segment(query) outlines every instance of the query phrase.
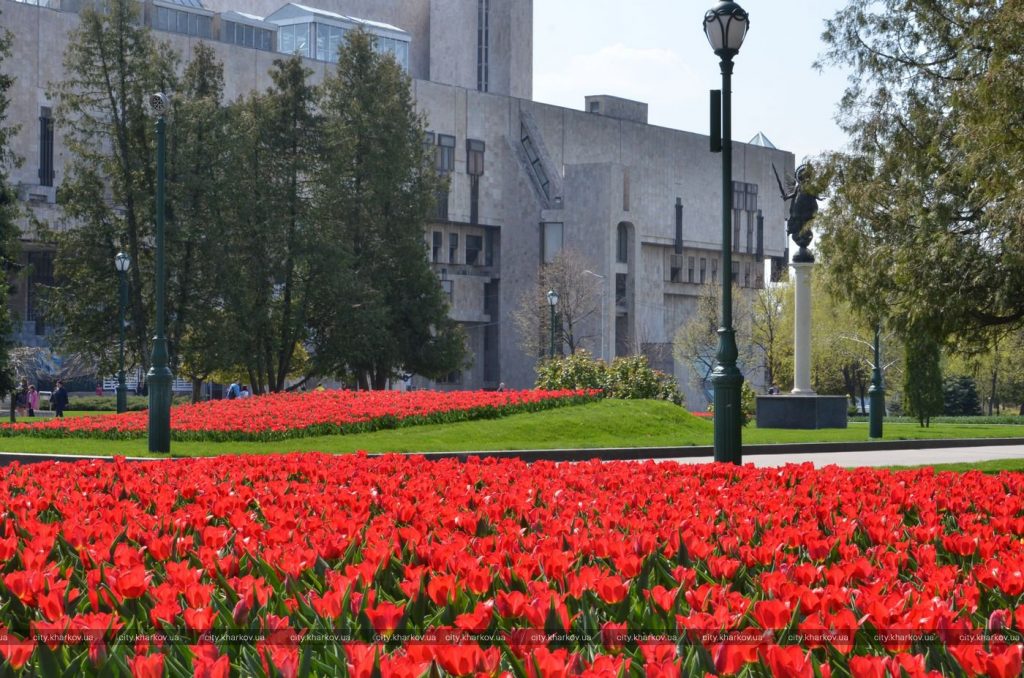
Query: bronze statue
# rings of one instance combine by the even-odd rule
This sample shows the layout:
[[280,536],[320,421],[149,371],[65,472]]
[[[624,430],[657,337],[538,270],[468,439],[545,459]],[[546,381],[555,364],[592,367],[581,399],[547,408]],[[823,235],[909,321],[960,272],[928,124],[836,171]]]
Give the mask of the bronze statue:
[[772,167],[775,173],[783,201],[791,201],[789,218],[787,220],[787,232],[800,248],[792,260],[796,262],[814,262],[814,257],[808,249],[813,237],[810,225],[818,210],[817,196],[806,191],[805,186],[813,178],[813,168],[808,162],[797,167],[795,174],[795,184],[791,191],[787,192],[773,163]]

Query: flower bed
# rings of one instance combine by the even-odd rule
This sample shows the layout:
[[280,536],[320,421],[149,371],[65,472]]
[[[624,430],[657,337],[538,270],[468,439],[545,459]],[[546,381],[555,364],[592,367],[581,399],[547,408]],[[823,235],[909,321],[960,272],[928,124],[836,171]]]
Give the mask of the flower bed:
[[[213,441],[236,440],[269,441],[305,436],[353,433],[427,423],[443,423],[490,418],[592,401],[600,394],[595,390],[455,391],[356,391],[331,390],[300,393],[278,393],[243,399],[210,401],[171,407],[171,439]],[[111,415],[75,417],[28,423],[0,423],[0,435],[30,435],[42,437],[61,437],[138,438],[147,435],[148,411]]]
[[726,675],[829,676],[1020,675],[1024,582],[1024,475],[1006,474],[815,470],[808,465],[765,469],[647,463],[524,464],[517,461],[429,462],[417,457],[337,457],[308,454],[135,463],[116,461],[14,466],[0,471],[0,625],[0,655],[26,675],[83,675],[106,669],[142,676],[308,675],[370,677],[507,675],[515,678]]

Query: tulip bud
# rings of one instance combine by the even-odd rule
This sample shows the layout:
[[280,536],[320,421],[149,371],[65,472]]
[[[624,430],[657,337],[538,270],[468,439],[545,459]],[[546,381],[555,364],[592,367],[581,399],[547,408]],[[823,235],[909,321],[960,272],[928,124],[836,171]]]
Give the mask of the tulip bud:
[[245,596],[240,597],[233,610],[232,614],[233,620],[235,624],[241,626],[248,616],[250,611],[250,607]]

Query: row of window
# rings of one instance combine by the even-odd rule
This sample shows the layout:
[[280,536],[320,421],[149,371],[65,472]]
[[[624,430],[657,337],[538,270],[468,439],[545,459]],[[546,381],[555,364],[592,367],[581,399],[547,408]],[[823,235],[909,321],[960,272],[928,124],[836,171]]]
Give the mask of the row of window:
[[456,265],[462,264],[472,266],[488,266],[493,265],[493,239],[490,233],[480,234],[466,234],[464,238],[460,239],[460,232],[448,232],[447,244],[444,232],[436,230],[432,232],[431,251],[431,261],[434,263]]
[[[477,139],[466,139],[466,171],[470,178],[470,224],[479,224],[479,179],[484,173],[485,142]],[[434,168],[441,176],[448,176],[454,171],[456,138],[452,135],[438,134],[427,132],[424,139],[424,145],[428,154],[432,153],[434,158]],[[448,220],[449,190],[439,190],[437,197],[435,218],[439,220]]]
[[[670,254],[666,280],[670,282],[679,283],[684,282],[702,284],[714,284],[718,283],[719,261],[717,257],[710,257],[710,280],[709,276],[709,258],[705,257],[689,256]],[[742,287],[761,287],[763,283],[763,274],[754,262],[745,261],[742,267]],[[739,284],[741,271],[740,262],[732,260],[732,279],[734,284]],[[686,265],[684,279],[684,258]]]
[[[286,54],[298,54],[302,56],[332,63],[337,63],[339,50],[349,29],[320,22],[308,22],[279,27],[278,33],[279,51]],[[375,51],[382,54],[391,54],[404,69],[408,71],[409,57],[409,42],[383,36],[374,36]]]
[[257,27],[252,25],[229,21],[221,21],[221,40],[228,43],[235,44],[265,51],[274,51],[274,31]]
[[153,20],[153,29],[179,33],[207,39],[212,38],[212,17],[193,13],[180,10],[157,6]]

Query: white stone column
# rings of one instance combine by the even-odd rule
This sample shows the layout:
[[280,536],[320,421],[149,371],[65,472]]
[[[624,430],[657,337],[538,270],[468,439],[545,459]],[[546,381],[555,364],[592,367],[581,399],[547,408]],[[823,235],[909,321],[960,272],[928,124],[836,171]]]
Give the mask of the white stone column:
[[795,395],[811,395],[815,393],[811,384],[811,275],[814,262],[793,262],[791,265],[794,272],[795,281],[794,290],[795,315],[794,322],[794,387],[791,393]]

